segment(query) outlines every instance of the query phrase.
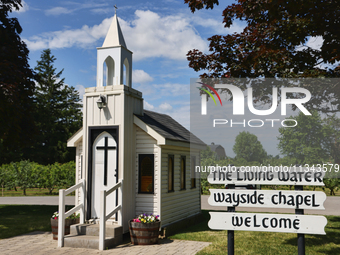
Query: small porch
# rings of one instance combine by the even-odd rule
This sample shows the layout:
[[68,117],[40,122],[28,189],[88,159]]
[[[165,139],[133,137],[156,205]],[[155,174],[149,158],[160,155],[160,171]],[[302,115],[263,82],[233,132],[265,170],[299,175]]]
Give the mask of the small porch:
[[[123,235],[122,218],[122,191],[123,181],[122,179],[109,190],[102,190],[100,193],[100,215],[99,219],[85,222],[85,179],[81,179],[79,183],[66,190],[63,189],[59,190],[59,207],[58,230],[58,247],[89,248],[103,250],[121,244]],[[82,201],[71,209],[65,212],[65,197],[77,189]],[[72,225],[70,229],[70,235],[65,236],[64,230],[65,220],[66,218],[76,212],[80,212],[80,224]],[[107,203],[107,197],[115,191],[117,195],[117,205],[111,212],[107,213],[106,207]]]

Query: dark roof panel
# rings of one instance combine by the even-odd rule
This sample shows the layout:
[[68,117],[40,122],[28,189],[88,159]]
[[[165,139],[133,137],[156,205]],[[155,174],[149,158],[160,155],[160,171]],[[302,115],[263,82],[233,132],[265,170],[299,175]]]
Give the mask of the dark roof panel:
[[157,113],[152,111],[144,110],[144,115],[135,115],[154,130],[165,138],[171,140],[186,142],[191,142],[197,144],[205,145],[205,143],[198,138],[176,121],[168,115],[164,114]]

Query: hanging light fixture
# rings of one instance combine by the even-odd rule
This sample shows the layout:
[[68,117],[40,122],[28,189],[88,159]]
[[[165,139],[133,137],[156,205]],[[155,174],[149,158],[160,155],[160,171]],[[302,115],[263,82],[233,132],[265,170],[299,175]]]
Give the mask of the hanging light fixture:
[[105,107],[106,107],[107,103],[106,100],[106,96],[102,95],[100,95],[98,100],[97,101],[97,105],[100,110]]

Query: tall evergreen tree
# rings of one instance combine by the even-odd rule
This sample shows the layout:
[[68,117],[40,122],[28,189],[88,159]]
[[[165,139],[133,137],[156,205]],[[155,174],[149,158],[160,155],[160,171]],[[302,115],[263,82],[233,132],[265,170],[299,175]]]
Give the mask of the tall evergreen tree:
[[34,73],[28,64],[28,50],[25,43],[21,40],[20,35],[22,29],[17,18],[8,18],[13,9],[18,10],[21,6],[21,0],[0,0],[0,156],[0,164],[20,159],[22,156],[22,149],[33,144],[33,137],[35,130],[33,118],[31,113],[33,105],[32,97],[35,85],[34,80]]
[[81,107],[79,94],[74,87],[66,85],[61,77],[63,70],[57,72],[56,68],[52,65],[56,59],[51,53],[51,49],[45,49],[41,55],[41,60],[37,61],[36,71],[38,75],[35,95],[34,97],[36,106],[35,117],[36,124],[39,131],[36,145],[30,149],[30,159],[43,164],[50,164],[56,162],[66,162],[74,159],[74,153],[68,149],[66,143],[68,138],[76,132],[81,127],[82,119]]

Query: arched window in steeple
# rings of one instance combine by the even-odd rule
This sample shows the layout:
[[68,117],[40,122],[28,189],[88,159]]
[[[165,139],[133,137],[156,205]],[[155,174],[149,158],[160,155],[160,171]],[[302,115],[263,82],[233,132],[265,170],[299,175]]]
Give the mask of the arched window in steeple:
[[126,57],[123,63],[124,68],[123,71],[123,84],[131,87],[130,81],[129,80],[129,74],[130,76],[129,72],[130,68],[129,70],[129,62],[127,58]]
[[109,86],[114,84],[114,79],[115,75],[114,70],[114,65],[115,65],[114,61],[111,56],[108,56],[104,62],[103,65],[103,71],[104,69],[103,76],[103,85],[105,86]]

